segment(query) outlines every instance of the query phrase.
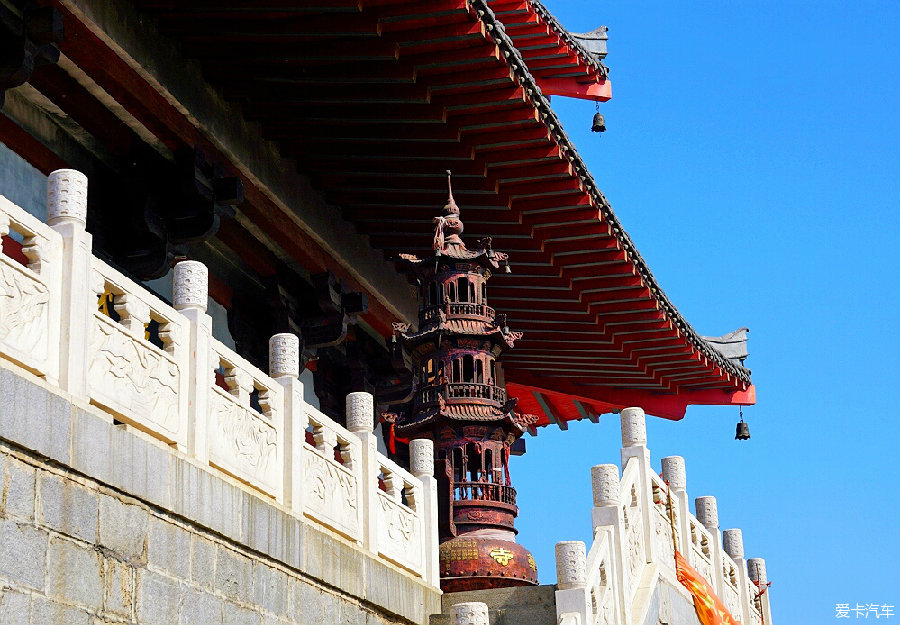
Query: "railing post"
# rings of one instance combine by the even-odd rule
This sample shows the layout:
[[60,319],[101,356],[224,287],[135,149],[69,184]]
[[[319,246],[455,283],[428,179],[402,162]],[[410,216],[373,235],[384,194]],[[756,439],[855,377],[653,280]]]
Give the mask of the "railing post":
[[725,580],[722,564],[722,549],[717,508],[717,502],[715,496],[703,496],[695,499],[696,518],[713,537],[713,543],[710,550],[713,567],[713,579],[708,581],[712,584],[717,594],[721,597],[724,591]]
[[453,612],[451,621],[451,625],[489,625],[488,609],[486,603],[476,602],[465,602],[453,605]]
[[423,548],[425,567],[424,579],[433,586],[439,586],[439,542],[438,519],[437,481],[434,475],[434,443],[429,439],[414,439],[410,443],[411,473],[422,481],[423,487],[423,510],[421,516],[423,523]]
[[723,535],[723,547],[725,551],[734,561],[737,566],[739,596],[741,605],[741,617],[742,623],[750,624],[750,605],[746,590],[748,581],[747,563],[744,558],[744,549],[741,529],[734,528],[724,530]]
[[767,576],[765,560],[761,558],[752,558],[747,561],[748,575],[751,582],[755,583],[757,589],[757,593],[762,592],[759,603],[760,612],[763,617],[763,623],[766,625],[772,625],[769,595],[767,589]]
[[[578,541],[563,541],[557,543],[555,547],[555,553],[558,589],[555,594],[556,601],[557,619],[561,621],[562,615],[573,614],[579,614],[582,623],[589,623],[589,616],[593,616],[593,612],[587,583],[586,556],[586,546],[584,542]],[[600,465],[614,467],[616,465]]]
[[346,396],[346,417],[347,429],[359,437],[362,443],[362,453],[360,477],[360,515],[360,523],[362,543],[365,548],[374,553],[378,551],[377,502],[378,477],[377,446],[376,438],[373,432],[374,424],[374,404],[372,395],[365,392],[353,392]]
[[269,375],[283,387],[284,409],[278,412],[283,416],[280,430],[279,447],[282,471],[280,492],[283,504],[295,511],[298,515],[302,515],[304,500],[305,466],[303,462],[303,444],[308,423],[303,396],[303,383],[299,381],[300,365],[300,342],[296,335],[288,333],[280,333],[272,336],[269,341]]
[[212,362],[212,318],[206,313],[208,298],[208,271],[205,265],[196,261],[185,260],[176,264],[174,270],[173,293],[173,306],[187,318],[190,324],[190,336],[188,424],[188,454],[203,463],[209,463],[209,443],[208,432],[210,387],[214,383],[216,363]]
[[61,332],[59,344],[60,386],[74,396],[86,399],[88,394],[87,372],[90,359],[88,354],[91,332],[91,262],[92,236],[86,231],[87,195],[87,177],[80,172],[70,169],[61,169],[53,172],[48,176],[47,193],[47,224],[62,236],[63,242],[62,262],[63,267],[61,297]]
[[686,490],[686,471],[684,458],[680,456],[669,456],[661,460],[663,479],[668,483],[672,498],[678,501],[679,513],[677,528],[680,534],[678,549],[690,563],[691,560],[690,550],[691,546],[690,523],[690,511],[688,497]]
[[[647,441],[645,411],[639,407],[629,407],[622,410],[620,414],[620,421],[622,438],[621,465],[623,473],[630,458],[636,458],[639,462],[639,495],[641,502],[641,521],[643,528],[642,534],[645,554],[647,562],[661,561],[653,553],[653,542],[651,538],[653,530],[651,516],[653,503],[652,492],[650,457]],[[629,613],[630,620],[630,605],[626,605]]]
[[626,539],[622,509],[620,503],[620,488],[619,467],[613,463],[593,466],[591,472],[593,500],[592,517],[592,525],[594,541],[601,540],[601,532],[606,532],[610,541],[610,553],[612,564],[610,574],[617,613],[621,622],[631,623],[631,602],[627,592],[626,574],[627,566],[627,550],[625,544]]

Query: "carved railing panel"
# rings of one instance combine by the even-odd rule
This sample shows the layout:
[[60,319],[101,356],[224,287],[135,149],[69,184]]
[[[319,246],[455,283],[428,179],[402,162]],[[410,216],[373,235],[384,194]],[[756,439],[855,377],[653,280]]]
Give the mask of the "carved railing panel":
[[87,379],[90,400],[114,413],[117,417],[170,443],[185,444],[187,433],[188,322],[181,314],[99,259],[92,257],[90,292],[84,293],[86,305],[91,308]]
[[380,471],[380,477],[386,488],[377,492],[377,550],[379,554],[399,565],[414,571],[420,571],[424,563],[423,520],[421,511],[423,503],[421,481],[395,463],[380,455],[377,460]]
[[594,540],[587,557],[586,584],[590,594],[592,621],[595,625],[612,625],[616,624],[615,605],[615,594],[613,588],[613,576],[610,549],[609,532],[599,528],[594,535]]
[[217,363],[227,391],[216,384],[215,372],[211,372],[210,399],[209,447],[210,463],[271,496],[276,496],[280,488],[280,443],[284,433],[280,431],[283,388],[220,342],[212,340],[213,362]]
[[61,262],[62,239],[60,235],[3,196],[0,196],[0,237],[3,241],[3,251],[0,255],[0,353],[11,360],[55,382],[59,373],[58,347],[60,330]]
[[690,514],[689,520],[691,548],[690,549],[690,564],[703,578],[712,584],[714,581],[714,574],[715,570],[713,566],[712,557],[713,538],[694,516]]
[[722,553],[722,573],[724,582],[722,585],[722,591],[720,597],[728,610],[738,620],[742,619],[741,611],[740,592],[739,588],[740,580],[738,566],[728,554]]
[[651,540],[655,552],[660,559],[660,564],[674,570],[674,551],[672,535],[672,523],[669,518],[668,503],[670,498],[674,519],[676,544],[680,544],[681,539],[680,524],[680,507],[678,499],[668,491],[668,487],[659,475],[651,471],[650,474],[651,482],[653,507],[651,517]]
[[749,606],[750,618],[750,625],[762,625],[762,617],[758,608],[757,595],[758,591],[756,585],[750,580],[746,579],[747,586],[745,590],[746,596],[746,600]]
[[643,516],[641,491],[639,481],[640,473],[637,459],[631,458],[625,467],[620,485],[620,495],[619,504],[623,514],[624,524],[625,554],[625,561],[624,565],[627,591],[626,595],[631,601],[638,588],[643,569],[647,561],[643,530]]
[[307,406],[307,417],[314,444],[303,442],[303,451],[306,477],[305,514],[353,540],[360,536],[361,499],[360,495],[361,443],[356,436],[313,408]]

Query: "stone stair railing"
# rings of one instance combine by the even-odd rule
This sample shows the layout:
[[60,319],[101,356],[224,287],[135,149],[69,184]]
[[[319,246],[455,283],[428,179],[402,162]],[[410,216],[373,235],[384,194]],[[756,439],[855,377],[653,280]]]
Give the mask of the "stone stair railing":
[[[741,529],[729,529],[720,534],[716,499],[710,496],[695,499],[696,515],[690,513],[684,459],[676,455],[662,459],[662,477],[651,469],[643,409],[629,408],[622,411],[621,479],[617,464],[598,465],[591,469],[593,497],[592,521],[594,541],[588,553],[582,541],[566,541],[556,544],[557,582],[556,602],[558,622],[573,625],[603,625],[644,623],[656,588],[662,579],[692,603],[690,596],[677,580],[674,566],[673,535],[679,551],[710,584],[735,619],[745,624],[772,625],[768,592],[760,595],[767,582],[764,559],[744,560]],[[668,503],[670,499],[674,522],[670,521]]]
[[182,261],[175,266],[172,306],[91,254],[91,235],[86,230],[87,178],[75,170],[58,170],[48,177],[47,225],[0,195],[0,236],[4,242],[0,260],[0,355],[71,394],[108,412],[112,420],[135,427],[196,460],[228,474],[310,522],[336,532],[374,554],[438,587],[437,503],[431,441],[413,441],[412,474],[377,452],[372,395],[352,392],[347,398],[347,429],[304,402],[299,367],[299,338],[290,334],[276,334],[269,342],[269,375],[258,369],[212,336],[212,319],[207,313],[208,271],[199,261]]

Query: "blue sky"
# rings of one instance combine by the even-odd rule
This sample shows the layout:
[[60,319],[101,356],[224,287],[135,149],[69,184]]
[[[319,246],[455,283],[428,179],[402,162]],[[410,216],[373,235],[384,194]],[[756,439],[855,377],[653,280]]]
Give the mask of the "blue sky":
[[[900,368],[898,260],[900,185],[900,2],[867,2],[641,3],[547,0],[548,7],[569,30],[586,31],[607,24],[614,99],[600,106],[609,130],[601,136],[589,132],[593,104],[556,97],[552,104],[616,212],[670,298],[701,334],[719,335],[745,325],[751,329],[748,360],[758,392],[758,404],[744,411],[753,436],[749,442],[733,441],[738,408],[692,407],[680,423],[648,418],[649,445],[655,470],[663,456],[677,454],[686,457],[689,496],[716,495],[722,528],[742,527],[747,557],[766,557],[776,622],[785,625],[833,623],[836,603],[891,604],[900,612],[900,474],[896,452],[900,437],[897,372]],[[545,427],[510,468],[520,497],[519,539],[537,558],[542,583],[555,583],[553,545],[560,540],[590,540],[590,465],[619,461],[619,417],[608,414],[599,424],[575,423],[565,433]]]

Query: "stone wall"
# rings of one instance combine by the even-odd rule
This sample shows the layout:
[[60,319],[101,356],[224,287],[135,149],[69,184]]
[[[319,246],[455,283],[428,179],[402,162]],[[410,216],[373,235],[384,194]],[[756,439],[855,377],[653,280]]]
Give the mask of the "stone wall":
[[126,425],[115,425],[107,413],[72,400],[32,375],[0,362],[0,598],[0,623],[94,623],[98,617],[106,623],[346,623],[350,624],[425,623],[430,613],[440,611],[440,592],[415,577],[376,559],[351,542],[299,520],[282,507],[223,474],[198,465],[180,453]]

